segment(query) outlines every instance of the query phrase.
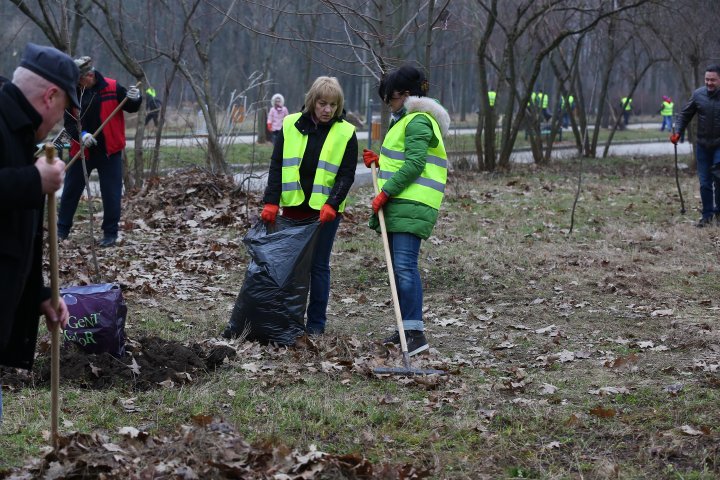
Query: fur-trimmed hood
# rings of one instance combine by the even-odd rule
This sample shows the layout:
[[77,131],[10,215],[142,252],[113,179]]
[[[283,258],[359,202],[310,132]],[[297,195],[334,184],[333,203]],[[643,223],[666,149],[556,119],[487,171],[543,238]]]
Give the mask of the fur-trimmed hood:
[[450,118],[448,113],[440,103],[433,99],[428,97],[409,96],[404,103],[407,113],[422,112],[431,115],[437,122],[443,137],[446,136],[449,131],[450,123]]
[[279,94],[281,93],[275,93],[271,98],[271,106],[274,107],[276,99],[279,99],[280,101],[280,105],[281,107],[284,106],[285,101],[283,95]]

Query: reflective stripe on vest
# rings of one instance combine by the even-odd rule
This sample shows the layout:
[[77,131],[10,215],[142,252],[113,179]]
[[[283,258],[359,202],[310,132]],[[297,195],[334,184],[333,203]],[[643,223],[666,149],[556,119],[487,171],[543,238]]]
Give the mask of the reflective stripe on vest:
[[672,102],[667,102],[663,101],[662,106],[661,115],[664,116],[671,116],[673,115],[674,103]]
[[[322,147],[313,182],[312,192],[308,203],[310,207],[319,211],[326,202],[335,183],[335,178],[344,155],[347,144],[355,131],[355,127],[346,121],[336,121],[331,127]],[[280,202],[280,206],[296,206],[302,204],[305,198],[300,181],[300,166],[307,144],[308,136],[301,133],[294,125],[303,113],[296,113],[283,118],[283,135],[284,139],[282,167],[282,190]],[[337,210],[343,212],[346,201],[343,201]]]
[[405,160],[405,131],[409,122],[418,115],[423,115],[431,121],[434,135],[439,139],[438,146],[428,149],[425,166],[419,177],[410,185],[392,198],[402,198],[422,203],[436,209],[441,206],[447,179],[447,156],[438,124],[431,115],[420,112],[414,112],[404,116],[395,124],[388,131],[380,151],[380,168],[378,176],[378,186],[382,189],[383,185],[401,168]]

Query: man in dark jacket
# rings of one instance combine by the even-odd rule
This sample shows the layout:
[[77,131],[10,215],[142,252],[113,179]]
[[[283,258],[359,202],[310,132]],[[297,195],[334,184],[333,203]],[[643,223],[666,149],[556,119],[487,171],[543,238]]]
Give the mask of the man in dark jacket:
[[[0,350],[0,365],[31,370],[38,331],[39,315],[44,314],[48,322],[59,323],[64,329],[68,319],[68,310],[61,298],[57,311],[52,308],[50,290],[43,286],[42,268],[43,216],[45,194],[54,194],[61,187],[64,173],[64,163],[57,159],[50,165],[44,156],[36,160],[34,156],[37,142],[42,141],[63,115],[65,109],[71,105],[80,106],[74,90],[80,73],[71,58],[54,48],[28,44],[11,82],[5,83],[0,90],[0,224],[4,225],[0,233]],[[2,415],[2,400],[0,391],[0,419]]]
[[686,128],[697,112],[698,116],[696,148],[697,170],[699,181],[702,206],[702,216],[696,227],[701,228],[710,224],[714,215],[720,222],[720,65],[715,64],[707,67],[705,73],[705,86],[696,90],[678,116],[676,130],[670,137],[672,143],[677,144],[684,134]]
[[[122,181],[122,152],[126,144],[124,115],[122,111],[110,118],[112,112],[127,96],[127,102],[123,105],[122,110],[130,113],[137,112],[141,106],[142,100],[139,89],[133,86],[127,90],[115,80],[104,76],[94,69],[91,57],[84,56],[74,61],[80,70],[81,75],[77,93],[82,105],[79,115],[65,114],[65,128],[72,138],[70,153],[71,159],[80,149],[80,144],[84,145],[87,170],[88,174],[97,168],[103,205],[102,239],[99,243],[101,247],[113,247],[117,241],[121,211]],[[68,169],[58,214],[58,237],[64,240],[68,237],[73,223],[73,218],[85,186],[85,173],[81,162],[76,162]],[[92,135],[108,117],[109,119],[102,132],[96,138]]]

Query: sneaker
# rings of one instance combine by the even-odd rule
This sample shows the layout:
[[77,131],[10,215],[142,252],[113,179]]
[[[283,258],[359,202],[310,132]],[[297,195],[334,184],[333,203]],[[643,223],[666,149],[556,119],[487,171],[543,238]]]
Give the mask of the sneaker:
[[383,339],[382,343],[385,344],[391,344],[400,345],[400,339],[399,332],[396,330],[393,334]]
[[114,237],[106,236],[99,242],[99,246],[103,248],[115,247],[117,241],[117,237]]
[[426,338],[423,331],[415,330],[409,330],[405,332],[406,334],[406,338],[408,351],[408,355],[412,356],[422,352],[429,348]]
[[696,225],[697,228],[703,228],[711,225],[712,223],[712,217],[702,217]]

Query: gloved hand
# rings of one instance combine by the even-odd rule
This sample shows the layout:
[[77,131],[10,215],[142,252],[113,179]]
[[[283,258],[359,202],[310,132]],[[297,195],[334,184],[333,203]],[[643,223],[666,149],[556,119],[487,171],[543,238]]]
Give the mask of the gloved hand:
[[371,168],[371,164],[374,163],[379,167],[379,157],[376,153],[371,150],[367,149],[363,149],[363,159],[364,163],[367,168]]
[[271,132],[272,132],[272,124],[273,123],[269,122],[267,124],[267,130]]
[[390,197],[382,190],[374,199],[372,202],[372,206],[373,212],[377,214],[380,209],[386,204]]
[[97,145],[97,141],[93,136],[91,133],[83,131],[81,134],[81,141],[84,146],[89,148]]
[[331,222],[331,221],[335,220],[337,213],[335,209],[329,204],[324,204],[320,211],[319,219],[321,223]]
[[680,140],[680,136],[681,137],[679,133],[674,133],[669,136],[670,141],[674,144],[677,145],[677,144]]
[[126,95],[126,96],[129,100],[134,101],[139,100],[141,95],[140,91],[137,87],[133,86],[127,90]]
[[279,209],[278,205],[266,203],[262,211],[261,216],[262,220],[267,223],[274,223]]

